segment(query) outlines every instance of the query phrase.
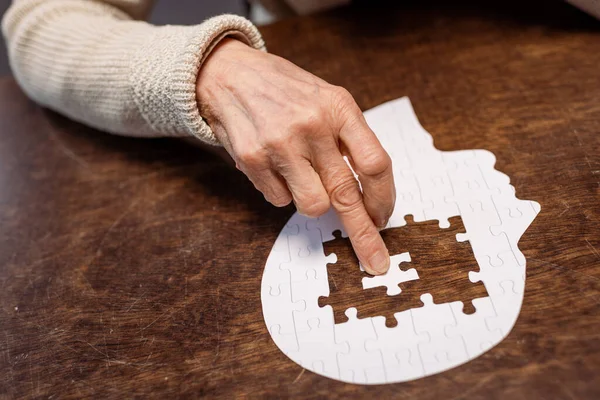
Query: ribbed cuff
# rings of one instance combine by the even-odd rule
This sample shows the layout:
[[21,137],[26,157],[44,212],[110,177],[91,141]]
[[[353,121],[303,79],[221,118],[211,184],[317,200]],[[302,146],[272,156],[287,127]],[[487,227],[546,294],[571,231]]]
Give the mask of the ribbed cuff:
[[222,15],[209,19],[200,25],[187,27],[181,26],[166,26],[152,29],[152,33],[137,51],[132,64],[132,70],[130,74],[134,100],[142,116],[152,130],[162,136],[181,136],[190,135],[198,138],[209,144],[218,145],[218,141],[207,124],[200,115],[196,97],[196,81],[202,63],[222,38],[232,36],[256,49],[265,50],[264,42],[257,28],[245,18],[233,15]]

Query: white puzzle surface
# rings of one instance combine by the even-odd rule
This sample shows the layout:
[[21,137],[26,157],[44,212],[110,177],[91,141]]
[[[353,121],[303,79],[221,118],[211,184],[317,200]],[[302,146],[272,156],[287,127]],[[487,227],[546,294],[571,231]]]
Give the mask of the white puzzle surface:
[[[525,287],[525,260],[517,245],[520,238],[539,212],[541,206],[536,202],[517,199],[508,176],[494,169],[495,155],[485,150],[443,152],[436,149],[431,136],[418,122],[408,98],[404,97],[381,105],[365,112],[365,118],[393,160],[397,200],[388,228],[406,225],[404,215],[412,214],[415,221],[438,220],[440,227],[449,227],[448,218],[461,215],[467,234],[456,235],[458,241],[469,241],[480,270],[468,273],[472,282],[482,281],[490,297],[473,300],[476,312],[470,315],[464,315],[462,302],[435,304],[430,294],[425,293],[420,297],[425,306],[394,314],[399,324],[392,328],[386,327],[384,317],[357,319],[355,307],[345,311],[350,321],[335,325],[331,306],[318,307],[318,297],[330,295],[326,264],[336,262],[335,253],[325,257],[322,242],[334,239],[332,231],[339,230],[346,236],[338,219],[332,211],[316,220],[295,213],[278,236],[267,260],[261,284],[261,297],[265,322],[275,343],[288,357],[308,370],[333,379],[360,384],[377,384],[407,381],[435,374],[468,362],[495,346],[510,332],[518,317]],[[392,267],[386,276],[363,278],[363,289],[380,286],[387,287],[387,296],[400,294],[399,283],[420,278],[415,269],[398,269],[397,264],[410,265],[410,252],[392,255]]]

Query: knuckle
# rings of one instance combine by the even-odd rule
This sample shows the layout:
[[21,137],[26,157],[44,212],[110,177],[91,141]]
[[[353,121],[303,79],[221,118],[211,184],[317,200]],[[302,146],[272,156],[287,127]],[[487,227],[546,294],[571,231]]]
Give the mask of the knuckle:
[[272,204],[277,207],[284,207],[290,204],[292,200],[291,196],[289,194],[285,193],[274,193],[268,196],[268,201]]
[[331,86],[331,93],[333,102],[338,104],[345,105],[354,103],[353,97],[348,90],[343,87],[339,86]]
[[371,227],[367,223],[362,223],[361,225],[355,228],[352,239],[354,243],[366,250],[370,250],[369,248],[373,241],[374,233]]
[[266,156],[265,152],[260,149],[256,148],[249,148],[237,152],[237,158],[236,162],[240,165],[242,169],[249,170],[259,170],[264,169],[267,164],[268,159]]
[[363,156],[359,165],[358,170],[359,175],[376,176],[382,175],[390,170],[392,164],[391,159],[387,153],[381,147],[372,151],[368,152]]
[[362,202],[362,195],[359,188],[358,183],[353,177],[346,177],[334,186],[331,192],[331,202],[335,209],[342,213],[351,211],[357,208]]
[[306,210],[306,214],[307,216],[315,218],[319,217],[324,214],[329,210],[329,200],[322,199],[321,201],[310,204]]
[[333,112],[334,118],[338,119],[338,123],[342,124],[346,124],[349,122],[353,122],[358,120],[357,116],[362,115],[359,107],[352,96],[349,91],[342,87],[337,86],[333,86],[331,90],[331,109]]
[[298,201],[297,207],[299,212],[303,215],[314,218],[318,217],[326,213],[329,209],[330,205],[329,198],[324,195],[314,195],[310,196],[307,196],[302,199]]
[[284,151],[288,147],[290,143],[291,135],[285,133],[273,135],[268,138],[265,142],[265,148],[273,152],[280,153]]
[[319,133],[323,131],[322,127],[326,120],[326,112],[325,114],[326,107],[319,105],[314,105],[308,109],[304,109],[298,113],[296,119],[290,123],[290,130],[296,134],[310,134]]

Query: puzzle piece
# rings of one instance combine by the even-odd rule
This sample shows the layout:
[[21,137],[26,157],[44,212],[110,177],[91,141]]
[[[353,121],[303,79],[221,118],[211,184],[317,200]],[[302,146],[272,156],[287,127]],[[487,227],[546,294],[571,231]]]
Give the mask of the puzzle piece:
[[493,266],[486,266],[484,263],[480,272],[469,272],[469,279],[474,282],[481,281],[485,282],[491,301],[497,314],[496,317],[485,318],[490,330],[500,329],[504,337],[508,333],[516,321],[518,316],[519,308],[523,296],[525,283],[525,268],[518,263],[518,259],[509,253],[504,253],[501,265]]
[[281,333],[281,326],[278,324],[269,327],[269,331],[274,341],[279,348],[286,354],[290,352],[298,351],[298,343],[296,334],[291,334],[289,333],[285,334]]
[[342,237],[348,237],[334,209],[330,208],[328,212],[321,216],[317,218],[311,218],[307,219],[306,224],[306,230],[308,231],[319,230],[321,237],[321,242],[325,242],[330,241],[336,239],[332,234],[333,231],[340,231]]
[[402,170],[406,170],[411,167],[405,145],[400,147],[401,141],[398,134],[403,130],[398,122],[396,116],[398,111],[388,103],[371,109],[369,113],[365,113],[365,119],[374,132],[377,132],[377,136],[380,142],[387,152],[392,160],[394,160],[393,167]]
[[527,225],[516,223],[510,220],[518,219],[533,220],[540,211],[540,207],[538,203],[531,201],[522,201],[515,198],[517,197],[501,196],[492,196],[492,200],[496,209],[499,221],[499,224],[489,225],[490,232],[495,236],[505,235],[508,240],[511,249],[516,256],[520,265],[524,265],[525,260],[518,248],[518,241],[527,228]]
[[380,352],[383,358],[384,367],[382,368],[386,381],[403,381],[417,378],[424,375],[424,369],[418,345],[429,341],[429,335],[426,333],[417,334],[415,331],[412,316],[410,311],[406,311],[394,314],[397,321],[397,326],[390,328],[386,326],[384,317],[374,317],[371,319],[377,336],[377,340],[366,340],[365,347],[367,351]]
[[[505,281],[510,281],[517,284],[517,288],[522,288],[524,285],[525,270],[522,266],[518,264],[517,258],[510,255],[513,253],[503,253],[502,264],[482,264],[482,269],[478,272],[469,271],[469,280],[475,283],[476,282],[483,281],[486,283],[487,291],[492,300],[497,296],[503,296],[505,293],[500,284]],[[517,293],[521,293],[524,291],[519,289]]]
[[427,220],[439,220],[439,228],[446,228],[450,227],[449,216],[455,216],[460,215],[459,209],[454,199],[454,190],[448,176],[445,172],[445,165],[432,165],[428,163],[428,168],[424,171],[419,171],[419,185],[422,198],[430,202],[431,206],[424,209],[424,213]]
[[507,265],[514,265],[514,262],[518,262],[516,259],[515,254],[511,251],[505,251],[492,255],[486,255],[487,263],[494,268],[498,268]]
[[430,202],[425,201],[420,194],[420,188],[416,176],[412,173],[408,171],[394,169],[394,180],[397,191],[396,204],[388,223],[388,227],[396,227],[406,225],[405,215],[412,214],[415,221],[425,221],[425,214],[424,210],[433,206]]
[[[312,370],[317,362],[320,366],[322,372],[330,376],[339,376],[339,369],[337,357],[339,353],[349,353],[349,348],[347,343],[337,343],[333,326],[333,316],[331,310],[325,312],[322,310],[319,318],[312,318],[308,320],[309,330],[297,333],[297,339],[298,343],[297,350],[289,352],[288,356],[292,357],[300,363],[304,367]],[[325,349],[322,345],[324,342],[329,344]]]
[[449,338],[445,333],[445,326],[456,326],[456,321],[449,304],[434,304],[431,294],[427,293],[421,296],[421,300],[424,304],[424,307],[410,310],[413,320],[415,332],[418,334],[423,333],[428,334],[430,339],[427,343],[421,343],[418,345],[425,372],[430,373],[443,370],[451,367],[453,361],[467,357],[466,349],[463,341],[459,338]]
[[298,351],[298,346],[293,311],[304,311],[306,308],[306,303],[303,301],[293,302],[291,298],[290,288],[290,284],[282,283],[276,287],[264,286],[262,289],[262,297],[278,298],[276,301],[264,302],[263,307],[263,313],[279,313],[280,317],[278,323],[270,326],[269,330],[273,339],[279,348],[284,352],[291,351]]
[[[305,279],[294,281],[291,282],[292,294],[292,301],[302,301],[306,298],[315,300],[320,296],[326,296],[329,292],[329,287],[326,280],[318,278],[316,270],[312,269],[308,269],[305,275]],[[315,305],[316,301],[314,301]]]
[[304,310],[294,312],[295,329],[297,333],[310,330],[308,322],[311,319],[328,320],[330,316],[333,318],[333,310],[319,307],[317,299],[321,296],[326,296],[330,293],[326,278],[322,279],[318,279],[316,270],[309,270],[307,273],[307,279],[299,281],[291,282],[292,301],[297,302],[304,301],[306,306]]
[[495,156],[488,150],[478,150],[456,151],[446,153],[444,157],[447,162],[448,168],[447,169],[457,196],[463,198],[482,198],[491,195],[496,195],[504,193],[511,190],[509,183],[510,181],[509,176],[493,168],[496,162]]
[[319,236],[307,234],[306,226],[298,226],[299,231],[303,234],[287,235],[289,254],[286,261],[284,257],[278,269],[288,271],[292,282],[306,280],[308,271],[314,270],[315,266],[320,266],[336,261],[335,254],[325,257],[323,253],[323,244]]
[[493,290],[493,297],[491,294],[491,300],[498,316],[486,318],[486,323],[490,331],[498,330],[502,333],[502,337],[506,336],[510,331],[516,322],[519,312],[519,306],[522,301],[525,283],[524,275],[513,280],[505,280],[500,282],[498,291]]
[[487,259],[482,257],[483,253],[493,259],[492,263],[497,263],[500,261],[496,257],[500,253],[514,252],[510,242],[505,234],[494,236],[488,227],[500,224],[500,220],[496,211],[495,205],[491,196],[477,200],[476,207],[473,207],[473,202],[467,201],[459,202],[459,206],[461,213],[461,218],[466,226],[470,226],[468,233],[457,236],[457,240],[461,240],[468,239],[473,249],[482,249],[478,252],[474,252],[480,266],[483,262],[488,263]]
[[482,170],[478,167],[469,165],[467,162],[471,160],[475,160],[477,156],[477,152],[472,150],[445,152],[443,156],[446,167],[445,171],[450,180],[453,189],[454,195],[456,199],[478,199],[488,195],[487,186]]
[[365,383],[369,382],[366,371],[383,367],[383,362],[380,354],[369,352],[365,349],[365,341],[377,338],[371,319],[357,319],[357,312],[356,308],[350,308],[345,311],[348,318],[348,322],[334,325],[335,329],[335,333],[336,343],[340,344],[347,343],[349,350],[347,353],[342,353],[338,354],[338,358],[340,367],[340,374],[346,376],[352,376],[352,381],[358,383]]
[[273,297],[277,297],[276,301],[271,301],[265,306],[263,308],[264,313],[278,313],[283,316],[280,320],[278,332],[283,335],[286,334],[295,334],[295,329],[293,313],[289,312],[290,310],[297,311],[304,311],[306,308],[306,303],[304,300],[296,302],[292,301],[291,292],[291,287],[290,283],[283,283],[275,287],[265,287],[261,290],[268,292],[268,296]]
[[362,278],[362,285],[363,289],[367,289],[382,286],[387,287],[387,295],[392,296],[400,294],[401,290],[398,285],[403,282],[419,279],[418,273],[414,268],[404,271],[400,269],[399,264],[406,262],[410,262],[411,260],[409,253],[401,253],[403,254],[395,255],[390,257],[390,267],[387,273],[383,275]]
[[514,192],[514,188],[510,184],[510,178],[505,174],[495,169],[496,157],[492,152],[480,149],[473,152],[475,157],[464,160],[464,164],[469,168],[475,168],[479,170],[485,183],[485,188],[492,193],[499,194],[506,190]]
[[456,321],[456,325],[449,325],[445,327],[445,333],[449,338],[458,337],[462,338],[466,350],[469,357],[473,358],[492,347],[496,343],[502,339],[502,334],[499,329],[489,330],[485,320],[488,318],[493,318],[497,316],[490,298],[473,299],[473,303],[476,309],[476,314],[466,316],[463,312],[463,302],[457,302],[450,303],[450,307]]

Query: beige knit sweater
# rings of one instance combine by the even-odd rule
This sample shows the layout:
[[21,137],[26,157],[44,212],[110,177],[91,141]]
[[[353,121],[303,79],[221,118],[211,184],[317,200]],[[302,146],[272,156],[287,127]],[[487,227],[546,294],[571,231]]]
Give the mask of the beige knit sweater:
[[[142,21],[148,14],[153,4],[153,0],[14,0],[13,4],[3,17],[2,28],[8,47],[11,65],[15,77],[30,97],[41,104],[94,127],[114,133],[131,136],[194,136],[208,143],[217,144],[217,140],[199,114],[195,87],[197,75],[203,61],[218,42],[225,36],[233,36],[255,48],[264,50],[264,43],[257,29],[247,20],[239,16],[225,15],[212,18],[199,25],[189,27],[177,26],[156,27]],[[259,0],[273,12],[284,11],[302,14],[350,2],[347,0]],[[600,16],[600,0],[567,0],[593,13]]]
[[195,85],[199,69],[212,48],[225,36],[233,36],[257,49],[264,49],[264,43],[256,27],[243,17],[228,15],[215,17],[195,26],[171,26],[157,27],[139,20],[146,17],[152,5],[153,0],[16,0],[3,17],[2,28],[8,47],[10,62],[15,78],[30,97],[39,103],[89,125],[113,133],[131,136],[194,136],[208,143],[217,144],[217,140],[201,117],[197,106]]

